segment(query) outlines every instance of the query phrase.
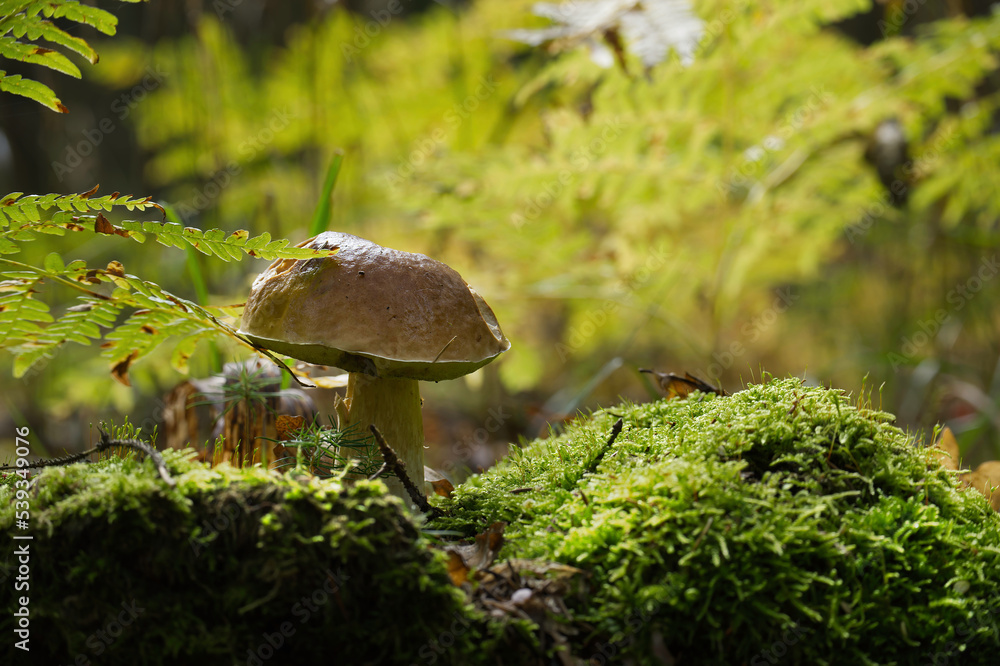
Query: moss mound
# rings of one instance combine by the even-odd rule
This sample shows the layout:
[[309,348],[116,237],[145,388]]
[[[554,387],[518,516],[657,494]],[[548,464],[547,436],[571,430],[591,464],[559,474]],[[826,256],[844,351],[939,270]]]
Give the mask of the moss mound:
[[[384,496],[382,484],[362,482],[346,487],[338,481],[221,467],[210,470],[169,450],[165,455],[179,486],[171,490],[158,477],[151,463],[129,459],[48,469],[39,476],[31,508],[31,541],[10,541],[13,518],[9,486],[0,490],[0,524],[8,544],[30,543],[30,577],[30,596],[31,663],[116,664],[406,663],[428,639],[458,626],[457,648],[469,651],[485,625],[467,610],[463,594],[451,584],[440,561],[395,498]],[[12,579],[3,586],[0,663],[18,663],[29,655],[13,648],[14,606]],[[17,572],[9,547],[3,558]]]
[[[755,386],[729,397],[705,396],[609,409],[570,426],[564,434],[516,451],[497,467],[463,485],[441,507],[452,513],[436,523],[472,533],[497,520],[509,521],[502,557],[542,557],[589,570],[593,575],[590,600],[571,606],[582,626],[591,627],[575,651],[595,665],[634,655],[642,663],[669,653],[682,663],[925,664],[993,664],[1000,644],[1000,520],[980,494],[958,490],[951,474],[942,471],[891,422],[892,415],[852,405],[841,392],[807,387],[792,378]],[[623,419],[624,430],[610,447],[606,442],[617,418]]]
[[[1000,520],[980,494],[963,490],[881,412],[851,404],[841,393],[779,379],[727,397],[704,396],[605,410],[571,425],[563,435],[530,444],[437,503],[449,513],[428,525],[476,534],[496,521],[508,521],[501,558],[537,558],[571,565],[589,572],[589,593],[566,596],[557,625],[572,658],[537,654],[552,619],[530,615],[544,627],[536,634],[513,596],[482,603],[486,583],[475,595],[450,585],[445,562],[395,498],[386,497],[381,483],[346,484],[302,475],[203,467],[170,450],[164,454],[179,485],[168,489],[149,462],[126,459],[46,470],[32,487],[30,609],[33,663],[155,664],[384,663],[403,664],[638,663],[723,664],[994,664],[1000,640]],[[0,557],[9,574],[0,594],[0,631],[12,637],[17,607],[12,579],[17,573],[12,547]],[[17,534],[9,478],[0,488],[0,531]],[[0,663],[20,663],[9,638],[0,649]],[[612,445],[607,438],[619,417],[624,427]]]

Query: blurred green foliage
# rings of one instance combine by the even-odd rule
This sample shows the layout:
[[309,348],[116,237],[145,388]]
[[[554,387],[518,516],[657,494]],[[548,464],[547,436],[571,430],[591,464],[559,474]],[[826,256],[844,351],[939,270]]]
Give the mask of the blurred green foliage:
[[[699,374],[734,388],[764,367],[850,388],[866,373],[908,425],[964,416],[968,439],[1000,432],[997,290],[991,281],[998,212],[997,63],[1000,17],[955,17],[921,25],[897,3],[885,6],[881,31],[889,36],[865,47],[831,26],[875,6],[863,0],[823,2],[694,1],[705,28],[689,62],[674,54],[650,69],[625,47],[624,67],[595,65],[586,46],[529,46],[505,37],[505,30],[549,25],[529,12],[529,0],[480,0],[458,11],[439,6],[413,17],[382,11],[363,16],[332,8],[321,21],[292,28],[281,45],[249,48],[237,40],[226,16],[202,15],[193,35],[150,45],[126,41],[106,47],[106,84],[125,88],[151,66],[163,82],[129,113],[146,159],[145,179],[192,226],[265,232],[297,242],[305,237],[333,155],[346,153],[333,201],[331,227],[446,261],[488,298],[514,347],[497,367],[506,393],[530,392],[539,399],[586,385],[609,360]],[[638,391],[636,376],[620,371],[596,388],[590,401],[607,402]],[[229,302],[242,300],[251,276],[209,271],[213,291]],[[895,129],[904,140],[895,164],[880,165],[881,138]],[[894,184],[907,192],[897,202]]]
[[[305,231],[330,156],[341,147],[347,154],[332,226],[409,250],[424,251],[451,264],[489,297],[515,346],[499,369],[509,391],[583,383],[611,355],[687,368],[734,383],[761,361],[831,381],[852,381],[867,371],[879,380],[946,351],[933,339],[907,355],[902,348],[924,318],[943,307],[963,329],[959,347],[995,354],[995,289],[984,290],[963,313],[947,302],[947,291],[976,272],[996,239],[998,141],[994,131],[997,96],[990,86],[1000,42],[1000,18],[955,18],[925,26],[918,38],[890,38],[864,48],[824,25],[868,8],[867,2],[696,2],[706,29],[688,66],[675,55],[645,73],[633,57],[628,71],[594,65],[584,47],[553,54],[502,38],[502,30],[541,23],[527,14],[528,3],[484,0],[457,14],[442,8],[410,21],[333,12],[319,25],[299,27],[256,68],[219,21],[204,16],[197,35],[135,54],[170,72],[167,83],[136,111],[139,140],[151,153],[146,174],[191,221],[250,226],[298,239]],[[900,178],[913,193],[904,209],[890,206],[890,192],[865,157],[882,122],[897,120],[910,146]]]
[[[21,244],[52,236],[85,233],[101,236],[120,236],[144,243],[150,236],[163,246],[194,250],[226,262],[242,259],[244,255],[269,259],[308,259],[332,254],[289,246],[288,239],[274,240],[266,233],[253,237],[244,229],[229,234],[217,229],[204,231],[168,222],[124,220],[115,227],[102,213],[122,209],[139,212],[163,208],[146,198],[134,198],[116,193],[92,199],[98,187],[79,195],[24,195],[15,192],[0,199],[0,287],[0,348],[15,354],[13,373],[17,379],[40,365],[44,366],[70,341],[89,347],[92,340],[103,339],[103,356],[109,360],[113,377],[129,387],[128,371],[131,364],[172,337],[175,343],[171,363],[178,372],[188,373],[188,359],[200,341],[211,336],[227,336],[253,350],[253,344],[224,321],[232,316],[223,308],[207,308],[179,299],[156,284],[127,273],[122,262],[112,261],[103,269],[90,267],[80,258],[66,264],[58,252],[49,253],[40,267],[10,258],[21,253]],[[56,320],[46,302],[35,297],[47,282],[77,293],[77,305],[69,306]],[[263,349],[261,353],[277,359]]]

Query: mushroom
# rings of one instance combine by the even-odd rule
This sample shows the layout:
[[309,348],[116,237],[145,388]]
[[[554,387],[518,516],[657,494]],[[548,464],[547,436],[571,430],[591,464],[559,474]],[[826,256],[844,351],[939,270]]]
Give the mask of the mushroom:
[[[338,251],[333,256],[304,260],[278,259],[254,280],[244,311],[240,332],[257,345],[309,363],[338,367],[349,372],[347,394],[337,411],[340,429],[354,427],[365,434],[373,423],[402,460],[411,479],[422,491],[424,474],[421,404],[417,382],[454,379],[484,366],[510,347],[489,305],[453,268],[423,255],[390,249],[350,234],[326,231],[298,246]],[[401,483],[390,478],[389,490],[405,498]]]

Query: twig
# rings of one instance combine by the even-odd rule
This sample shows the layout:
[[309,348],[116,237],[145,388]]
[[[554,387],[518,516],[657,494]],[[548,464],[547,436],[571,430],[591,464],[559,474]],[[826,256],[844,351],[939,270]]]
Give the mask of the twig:
[[437,355],[432,362],[436,363],[443,354],[452,343],[457,339],[457,335],[451,338],[444,346]]
[[383,474],[387,472],[389,468],[388,463],[384,462],[382,465],[375,473],[371,474],[368,478],[369,481],[373,481],[379,478]]
[[142,441],[126,439],[111,439],[105,431],[99,429],[101,436],[99,443],[92,449],[58,458],[45,460],[23,465],[17,465],[1,466],[0,470],[12,470],[20,468],[35,468],[70,464],[84,459],[93,453],[99,453],[111,448],[123,447],[132,449],[143,453],[151,458],[161,478],[171,487],[176,487],[176,482],[170,475],[167,469],[165,461],[161,454],[154,448]]
[[623,425],[623,421],[620,417],[614,425],[610,436],[605,445],[588,467],[586,472],[591,474],[595,472],[597,467],[603,458],[605,454],[611,447],[622,430]]
[[383,436],[374,424],[370,424],[370,430],[374,436],[385,461],[384,467],[388,467],[399,479],[414,503],[422,512],[436,513],[434,508],[430,506],[425,496],[416,486],[406,473],[405,464],[401,461],[393,450],[386,442]]

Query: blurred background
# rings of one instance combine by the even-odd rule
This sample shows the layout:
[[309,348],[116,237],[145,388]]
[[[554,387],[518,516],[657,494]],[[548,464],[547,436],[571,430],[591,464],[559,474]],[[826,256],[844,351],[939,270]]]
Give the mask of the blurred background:
[[[102,56],[79,80],[4,60],[4,67],[50,84],[70,111],[60,115],[22,98],[0,92],[0,193],[122,192],[170,203],[186,225],[304,240],[333,155],[344,152],[330,227],[447,262],[490,302],[513,346],[499,361],[464,379],[423,386],[429,464],[453,469],[486,467],[520,437],[534,437],[582,410],[660,395],[641,367],[696,375],[734,391],[769,374],[871,394],[875,406],[897,414],[899,426],[917,432],[949,423],[970,463],[1000,457],[1000,95],[1000,17],[986,1],[848,1],[588,0],[538,5],[522,0],[419,1],[151,0],[141,4],[100,3],[121,18],[117,37],[79,30]],[[185,377],[170,366],[170,345],[131,367],[131,388],[114,382],[97,350],[68,344],[53,361],[15,380],[8,355],[1,358],[0,440],[10,446],[16,422],[31,424],[41,456],[83,449],[97,440],[92,426],[105,418],[163,430],[165,396]],[[72,234],[25,246],[22,261],[40,262],[51,251],[96,265],[119,259],[127,270],[186,298],[196,298],[185,252],[121,238]],[[199,258],[214,304],[240,304],[266,261],[224,262]],[[245,351],[221,345],[215,356],[203,342],[189,362],[191,378],[206,378],[223,361],[246,359]],[[41,295],[56,313],[73,304],[69,294],[53,289]]]

